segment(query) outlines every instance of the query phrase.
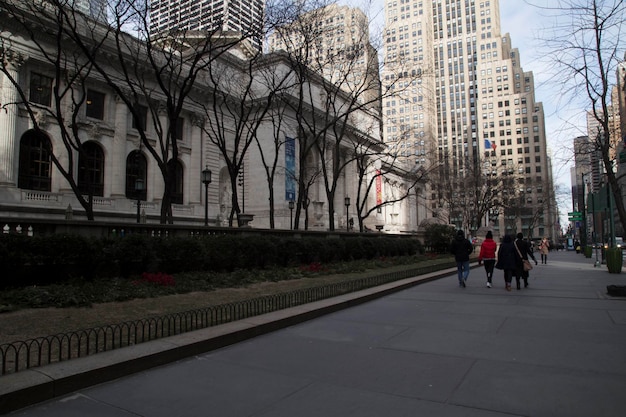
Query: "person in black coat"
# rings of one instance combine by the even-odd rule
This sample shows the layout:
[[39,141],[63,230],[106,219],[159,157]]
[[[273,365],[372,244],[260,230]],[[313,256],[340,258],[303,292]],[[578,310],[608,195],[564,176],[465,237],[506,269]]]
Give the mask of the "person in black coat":
[[469,240],[465,238],[464,232],[462,230],[458,230],[455,238],[450,245],[450,252],[454,255],[457,266],[459,286],[465,288],[466,284],[465,283],[469,275],[470,269],[469,257],[473,250],[473,246]]
[[505,287],[507,291],[511,291],[511,286],[512,278],[516,271],[518,258],[521,260],[515,248],[513,240],[510,235],[505,235],[501,244],[498,250],[498,259],[495,267],[504,271]]
[[517,237],[514,243],[518,250],[521,255],[521,258],[518,257],[518,261],[515,274],[516,279],[517,289],[520,290],[520,278],[523,278],[525,288],[529,286],[528,281],[529,275],[529,271],[525,271],[523,267],[523,260],[529,260],[529,256],[535,263],[536,266],[538,263],[533,253],[529,243],[523,239],[523,234],[518,232]]

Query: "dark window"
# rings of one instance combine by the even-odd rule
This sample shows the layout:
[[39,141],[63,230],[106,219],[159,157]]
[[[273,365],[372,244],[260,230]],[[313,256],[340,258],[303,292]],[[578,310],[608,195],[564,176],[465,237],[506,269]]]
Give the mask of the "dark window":
[[177,121],[176,130],[177,140],[181,140],[180,141],[184,140],[184,118],[180,117]]
[[30,85],[29,100],[34,103],[39,104],[46,106],[51,106],[52,90],[52,85],[53,79],[44,75],[33,72],[30,76]]
[[24,134],[20,142],[19,168],[18,183],[18,188],[42,191],[51,191],[51,144],[49,139],[43,134],[30,130]]
[[140,129],[145,131],[148,111],[148,107],[141,105],[136,105],[135,110],[137,114],[137,117],[133,116],[132,127],[135,129]]
[[[139,151],[133,151],[128,155],[126,162],[126,197],[130,199],[137,199],[146,200],[147,190],[147,162],[145,156]],[[143,191],[136,191],[135,185],[138,178],[143,180],[144,187]]]
[[87,90],[86,111],[86,116],[92,118],[101,120],[104,118],[104,114],[105,94],[92,90]]
[[172,191],[171,202],[175,204],[183,204],[184,174],[183,167],[180,161],[176,161],[170,160],[169,164],[174,164],[175,175],[174,180],[174,187]]
[[103,152],[100,146],[93,142],[88,142],[83,144],[79,155],[78,172],[78,187],[81,193],[86,194],[91,194],[95,196],[104,196],[104,157]]

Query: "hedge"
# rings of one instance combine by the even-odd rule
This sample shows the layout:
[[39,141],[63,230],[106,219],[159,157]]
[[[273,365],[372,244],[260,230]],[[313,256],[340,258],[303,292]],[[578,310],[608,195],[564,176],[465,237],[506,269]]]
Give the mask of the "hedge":
[[325,263],[398,256],[413,255],[425,252],[418,239],[386,237],[369,238],[353,237],[349,239],[327,238],[224,235],[211,235],[199,237],[179,237],[157,238],[139,234],[131,234],[123,237],[107,238],[86,237],[77,235],[53,235],[32,237],[6,234],[0,236],[0,267],[3,272],[0,282],[0,288],[50,284],[77,278],[86,279],[136,276],[144,272],[163,272],[171,274],[188,271],[230,272],[242,269],[258,269]]

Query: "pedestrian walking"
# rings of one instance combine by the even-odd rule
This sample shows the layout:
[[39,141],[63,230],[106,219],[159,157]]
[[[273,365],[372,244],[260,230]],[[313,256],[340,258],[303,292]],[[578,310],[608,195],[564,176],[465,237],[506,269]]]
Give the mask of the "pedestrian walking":
[[539,246],[539,250],[541,255],[541,263],[543,264],[547,264],[547,259],[550,247],[549,240],[545,237],[544,237],[541,242]]
[[512,237],[509,235],[505,235],[497,253],[497,257],[496,268],[503,270],[504,273],[505,287],[507,291],[511,291],[511,286],[512,278],[516,271],[518,255],[514,245]]
[[519,291],[521,287],[520,279],[523,279],[525,288],[529,287],[528,281],[529,275],[529,271],[525,270],[523,266],[523,260],[529,261],[529,256],[535,263],[537,266],[537,261],[531,249],[530,245],[527,241],[523,239],[523,234],[518,232],[517,237],[514,243],[517,251],[520,257],[518,260],[515,276],[516,278],[516,286]]
[[486,273],[487,279],[487,287],[490,288],[492,287],[492,278],[496,261],[496,254],[497,244],[493,239],[493,235],[491,231],[488,231],[485,239],[481,245],[478,259],[479,265],[484,262],[484,268]]
[[450,245],[450,252],[454,255],[457,266],[459,286],[465,288],[466,286],[466,282],[468,278],[470,270],[469,256],[473,251],[473,246],[469,240],[465,238],[464,232],[458,229],[455,239],[453,239]]

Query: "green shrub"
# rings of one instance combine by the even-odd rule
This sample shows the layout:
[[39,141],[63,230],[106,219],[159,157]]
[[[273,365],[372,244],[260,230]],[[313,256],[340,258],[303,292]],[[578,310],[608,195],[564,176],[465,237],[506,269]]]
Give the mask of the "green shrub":
[[261,270],[269,268],[308,265],[319,263],[323,265],[340,262],[412,255],[423,253],[424,248],[417,239],[409,238],[379,237],[373,238],[355,237],[347,239],[336,238],[253,235],[211,235],[199,237],[154,237],[137,233],[109,238],[91,238],[75,235],[53,235],[29,237],[25,236],[7,235],[0,236],[0,268],[7,272],[0,281],[0,288],[57,283],[73,278],[89,280],[96,278],[136,277],[145,272],[174,274],[184,272],[199,271],[232,273],[237,270]]
[[145,235],[137,234],[130,234],[111,241],[114,245],[113,254],[117,262],[119,269],[119,273],[122,277],[126,278],[132,275],[138,275],[145,271],[155,272],[158,268],[158,261],[154,247],[155,240]]
[[155,251],[154,256],[156,264],[151,272],[164,272],[173,273],[204,270],[207,264],[206,250],[202,243],[199,239],[175,237],[177,238],[159,238],[153,240],[154,248]]
[[435,224],[426,225],[425,232],[425,244],[431,248],[431,250],[437,253],[448,253],[451,240],[454,239],[455,233],[455,226]]
[[6,272],[0,286],[4,287],[32,285],[42,285],[61,281],[74,277],[81,277],[87,279],[93,279],[104,270],[103,266],[105,259],[100,240],[77,235],[57,234],[59,235],[42,236],[6,235],[0,238],[0,268]]

